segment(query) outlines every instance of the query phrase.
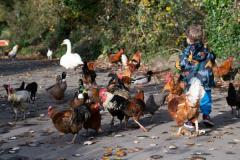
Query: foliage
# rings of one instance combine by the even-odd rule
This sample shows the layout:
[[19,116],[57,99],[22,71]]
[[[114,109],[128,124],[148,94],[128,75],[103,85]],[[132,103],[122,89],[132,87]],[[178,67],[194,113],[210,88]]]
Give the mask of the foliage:
[[208,13],[205,19],[205,23],[207,36],[209,44],[209,45],[218,56],[226,58],[226,56],[231,55],[239,56],[240,44],[240,6],[237,6],[237,4],[234,4],[234,0],[220,0],[222,1],[214,0],[205,0],[204,4],[205,4]]
[[12,43],[16,43],[20,45],[24,54],[38,52],[45,54],[47,48],[54,49],[55,55],[59,56],[63,54],[65,50],[60,44],[64,38],[69,38],[73,45],[73,50],[81,55],[85,59],[95,59],[101,54],[105,54],[112,48],[116,50],[121,47],[125,47],[128,55],[130,55],[139,49],[142,53],[145,60],[149,59],[156,55],[164,55],[168,56],[178,49],[183,49],[185,37],[184,32],[189,25],[195,23],[204,25],[206,34],[210,47],[220,56],[239,52],[239,35],[240,31],[239,22],[239,9],[233,6],[235,0],[173,0],[169,1],[153,0],[114,0],[110,1],[106,0],[43,0],[39,1],[25,0],[5,0],[0,6],[0,38],[9,38]]

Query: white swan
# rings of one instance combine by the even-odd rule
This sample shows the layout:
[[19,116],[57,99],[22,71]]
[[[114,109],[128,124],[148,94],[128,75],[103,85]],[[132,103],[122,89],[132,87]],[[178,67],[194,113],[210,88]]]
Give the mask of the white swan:
[[60,61],[60,65],[67,69],[75,69],[77,66],[82,65],[83,65],[83,62],[79,54],[75,53],[72,53],[71,50],[71,43],[69,39],[65,39],[61,45],[65,45],[63,44],[67,45],[67,52],[61,57]]

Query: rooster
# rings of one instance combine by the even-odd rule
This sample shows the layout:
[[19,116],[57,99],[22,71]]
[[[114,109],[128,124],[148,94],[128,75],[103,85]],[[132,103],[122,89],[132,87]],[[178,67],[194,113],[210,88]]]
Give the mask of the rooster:
[[107,91],[107,89],[103,88],[99,90],[99,95],[103,103],[103,107],[107,109],[109,111],[113,118],[112,119],[111,124],[113,124],[114,118],[114,116],[118,116],[118,117],[121,122],[125,115],[125,128],[127,128],[127,123],[129,118],[132,117],[135,123],[137,123],[140,127],[142,129],[145,131],[147,131],[147,129],[139,123],[139,118],[143,115],[145,107],[144,98],[144,92],[142,91],[138,91],[135,96],[136,97],[132,98],[129,100],[121,96],[117,95],[115,95]]
[[200,134],[198,124],[199,107],[199,103],[200,99],[204,96],[205,92],[200,80],[195,77],[193,77],[190,81],[190,87],[186,95],[183,94],[179,96],[180,95],[171,94],[168,96],[169,100],[168,105],[168,111],[170,115],[176,122],[179,127],[179,129],[177,133],[177,135],[181,135],[183,127],[184,122],[187,120],[189,120],[195,123],[195,128],[197,135]]
[[240,86],[238,92],[236,90],[233,84],[234,83],[229,83],[228,93],[228,97],[227,95],[226,100],[228,104],[231,108],[232,109],[232,113],[233,115],[233,110],[234,108],[232,107],[236,106],[237,116],[238,117],[239,117],[240,103]]
[[[19,91],[24,90],[25,86],[25,82],[23,81],[19,87],[15,89],[12,88],[13,91]],[[11,86],[9,85],[5,84],[1,87],[4,87],[6,91],[6,92],[8,96],[8,93],[9,89],[7,89]]]
[[[18,110],[23,111],[24,115],[23,119],[25,120],[26,116],[25,115],[27,108],[26,104],[29,103],[30,99],[30,92],[26,91],[27,90],[14,91],[9,84],[8,86],[5,85],[4,88],[8,90],[8,101],[12,104],[14,113],[15,113],[15,120],[17,120],[18,114]],[[7,86],[9,88],[6,88]]]
[[82,68],[82,73],[83,73],[82,77],[84,84],[88,86],[91,85],[96,85],[96,80],[95,80],[97,75],[96,74],[95,70],[94,72],[94,67],[86,61],[85,60]]
[[129,62],[130,67],[132,64],[136,70],[137,69],[139,68],[141,63],[141,59],[142,53],[140,51],[136,51],[138,52],[134,53],[132,58]]
[[233,63],[234,57],[230,56],[229,58],[228,56],[228,59],[224,61],[222,65],[219,66],[215,65],[212,67],[213,71],[215,77],[219,77],[220,78],[222,82],[224,82],[222,78],[222,77],[226,75],[231,71]]
[[121,61],[121,57],[125,50],[123,49],[125,48],[121,48],[119,51],[114,54],[111,52],[108,53],[108,58],[110,63],[115,64],[113,63],[117,63]]
[[122,120],[124,119],[125,115],[123,110],[124,106],[126,106],[128,102],[124,97],[117,95],[113,95],[112,93],[108,92],[106,88],[101,88],[99,92],[99,97],[103,104],[102,104],[104,108],[108,110],[112,117],[111,122],[110,124],[112,128],[114,125],[114,117],[116,117],[120,120],[120,124],[122,124]]

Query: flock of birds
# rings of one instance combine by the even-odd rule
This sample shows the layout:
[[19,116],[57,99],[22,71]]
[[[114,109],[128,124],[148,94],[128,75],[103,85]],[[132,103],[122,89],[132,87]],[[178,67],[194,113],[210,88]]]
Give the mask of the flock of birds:
[[[106,87],[99,87],[96,81],[97,74],[95,70],[96,64],[92,61],[82,61],[81,57],[76,53],[72,53],[70,40],[65,39],[62,44],[67,46],[67,51],[60,59],[60,65],[66,69],[80,69],[82,70],[79,82],[78,90],[70,101],[67,109],[59,111],[56,106],[48,106],[48,114],[57,130],[63,133],[71,133],[75,135],[70,143],[74,143],[78,133],[82,128],[89,129],[94,129],[97,133],[102,131],[101,126],[101,117],[100,110],[107,110],[112,117],[110,124],[114,127],[114,118],[118,117],[121,126],[124,119],[126,129],[130,118],[144,131],[149,131],[139,121],[143,115],[149,113],[153,116],[160,106],[167,102],[169,115],[175,120],[179,127],[178,135],[183,134],[183,125],[185,121],[190,119],[195,123],[197,136],[201,131],[198,127],[199,101],[202,96],[203,89],[199,80],[195,79],[192,80],[190,88],[185,95],[183,91],[184,89],[180,78],[170,73],[165,74],[165,85],[157,96],[152,94],[146,99],[143,88],[144,85],[150,82],[153,75],[158,73],[150,70],[145,72],[138,72],[141,65],[141,58],[142,54],[139,50],[129,58],[125,55],[125,51],[123,48],[114,53],[111,50],[108,54],[108,58],[113,68],[109,73],[110,79]],[[8,101],[12,104],[15,115],[17,121],[19,111],[23,111],[24,115],[24,120],[28,103],[35,103],[38,86],[37,82],[29,83],[25,88],[25,82],[22,82],[21,87],[13,89],[10,84],[3,85],[8,95]],[[62,75],[57,75],[55,84],[45,89],[52,98],[58,101],[63,100],[67,87],[67,82],[66,78],[67,72],[62,72]],[[213,67],[214,75],[229,80],[233,80],[239,69],[233,69],[233,58],[229,57],[222,65]],[[232,108],[237,107],[239,117],[240,101],[240,88],[237,92],[232,82],[229,85],[227,101]],[[47,56],[50,61],[52,58],[52,51],[48,50]],[[136,87],[133,94],[132,86]]]

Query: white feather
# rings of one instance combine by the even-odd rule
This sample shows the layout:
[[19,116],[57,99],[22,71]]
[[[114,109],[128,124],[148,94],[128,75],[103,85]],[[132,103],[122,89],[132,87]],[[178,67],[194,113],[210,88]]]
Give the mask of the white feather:
[[8,101],[21,102],[28,102],[30,99],[30,92],[29,92],[25,90],[21,90],[23,91],[18,91],[12,94],[9,94],[8,97]]
[[60,61],[60,65],[67,69],[73,69],[77,67],[78,66],[83,64],[83,62],[79,54],[75,53],[72,53],[71,50],[71,43],[69,39],[65,39],[62,44],[68,45],[67,46],[67,52],[61,57]]
[[53,54],[52,50],[48,49],[47,55],[48,59],[48,60],[52,60],[52,54]]
[[9,52],[8,56],[11,57],[15,57],[17,53],[18,49],[18,45],[15,45],[11,51]]
[[187,93],[186,93],[188,101],[191,103],[191,106],[195,106],[198,101],[204,96],[205,92],[204,87],[203,87],[201,82],[198,78],[194,77],[190,80],[191,87],[190,85],[190,87]]
[[127,56],[124,54],[122,54],[121,57],[121,61],[123,66],[127,66],[128,60]]

